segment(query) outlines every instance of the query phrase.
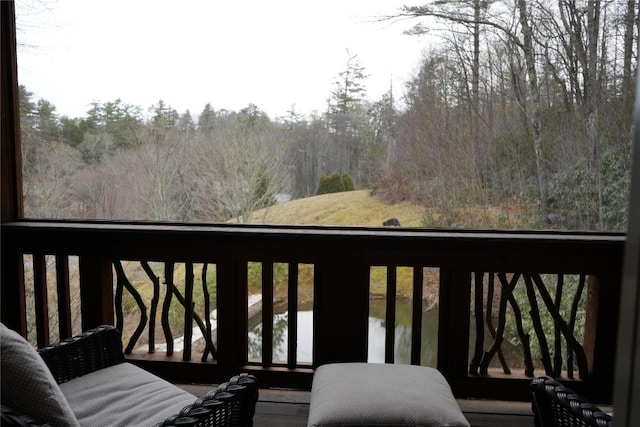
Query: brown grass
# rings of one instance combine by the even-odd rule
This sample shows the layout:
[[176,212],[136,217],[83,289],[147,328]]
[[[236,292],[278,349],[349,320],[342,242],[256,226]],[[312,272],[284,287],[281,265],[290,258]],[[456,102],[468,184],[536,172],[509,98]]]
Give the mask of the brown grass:
[[387,204],[372,196],[367,189],[347,192],[326,194],[292,201],[260,210],[255,212],[252,218],[253,223],[288,225],[327,225],[350,226],[382,226],[384,221],[390,218],[397,218],[402,226],[421,227],[425,207],[407,202],[402,202],[394,204]]

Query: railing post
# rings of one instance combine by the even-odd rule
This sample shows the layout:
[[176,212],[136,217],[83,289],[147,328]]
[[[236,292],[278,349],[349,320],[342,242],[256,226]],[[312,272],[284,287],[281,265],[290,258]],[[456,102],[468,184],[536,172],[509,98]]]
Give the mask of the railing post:
[[47,271],[46,256],[42,254],[33,254],[34,288],[34,301],[36,321],[37,344],[39,348],[49,345],[50,341],[49,334],[49,310],[48,303],[47,280]]
[[68,256],[64,255],[56,256],[56,286],[58,294],[58,318],[59,324],[58,331],[60,339],[71,337],[73,334],[72,326],[71,301],[71,295],[69,279],[69,269]]
[[469,339],[471,288],[471,271],[456,271],[442,268],[440,274],[438,336],[438,348],[437,367],[446,378],[450,380],[463,379],[467,377],[469,357]]
[[216,298],[217,318],[217,358],[219,365],[229,368],[246,365],[248,357],[248,294],[247,261],[225,261],[217,263],[216,272],[217,294]]
[[104,258],[93,256],[79,256],[79,263],[80,287],[82,330],[90,329],[105,324],[114,325],[113,274],[112,265],[111,261]]
[[26,309],[23,255],[8,249],[10,246],[3,238],[1,255],[0,286],[1,319],[3,324],[9,328],[16,331],[26,338],[27,335]]
[[330,252],[325,252],[321,262],[317,265],[316,280],[314,287],[314,365],[318,366],[325,363],[338,362],[367,362],[368,321],[369,275],[369,267],[363,265],[361,251],[357,248],[347,248],[342,244],[338,250],[335,245]]
[[602,392],[601,396],[591,397],[603,401],[609,400],[613,392],[613,385],[611,379],[614,378],[616,356],[615,352],[617,340],[618,320],[617,312],[620,305],[620,284],[622,280],[621,270],[595,276],[589,276],[589,282],[585,318],[584,343],[585,352],[591,369],[589,373],[591,382],[599,385],[593,389]]

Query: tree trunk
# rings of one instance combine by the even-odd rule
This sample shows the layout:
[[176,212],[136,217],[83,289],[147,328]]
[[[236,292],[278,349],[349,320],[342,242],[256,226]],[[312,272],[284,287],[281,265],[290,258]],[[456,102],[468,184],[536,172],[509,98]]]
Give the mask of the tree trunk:
[[540,210],[541,220],[545,223],[550,223],[548,200],[548,179],[547,166],[544,157],[542,142],[541,121],[541,101],[537,78],[537,73],[535,65],[535,57],[533,43],[533,36],[528,17],[527,4],[526,0],[518,0],[517,5],[523,40],[523,47],[527,71],[532,109],[531,114],[533,145],[535,156],[540,202]]
[[633,110],[634,90],[634,71],[632,67],[633,61],[632,62],[634,46],[634,30],[637,18],[636,11],[636,0],[627,0],[627,9],[624,20],[625,24],[624,43],[622,94],[623,100],[623,112],[629,112]]

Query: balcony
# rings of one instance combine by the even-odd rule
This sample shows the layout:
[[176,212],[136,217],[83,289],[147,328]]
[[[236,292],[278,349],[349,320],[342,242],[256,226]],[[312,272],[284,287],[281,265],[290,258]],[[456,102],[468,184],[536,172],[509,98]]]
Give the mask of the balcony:
[[[214,384],[239,371],[251,371],[274,402],[257,407],[263,421],[274,407],[280,418],[303,420],[314,368],[328,362],[369,360],[369,323],[372,295],[384,297],[384,362],[396,364],[395,348],[403,345],[409,353],[409,363],[434,365],[445,375],[466,414],[496,412],[505,423],[521,421],[529,401],[528,384],[533,377],[546,373],[559,378],[596,403],[612,403],[615,384],[622,397],[633,395],[634,383],[626,379],[627,390],[620,390],[621,375],[634,369],[633,359],[616,355],[618,336],[630,338],[630,349],[636,346],[630,321],[618,330],[619,313],[626,313],[637,323],[637,306],[633,306],[633,283],[637,278],[637,264],[628,281],[623,279],[624,234],[550,232],[462,231],[402,228],[279,227],[123,222],[24,221],[21,205],[17,90],[14,25],[11,2],[2,2],[2,141],[1,322],[30,338],[39,346],[107,322],[125,330],[124,344],[128,360],[198,394],[198,386]],[[248,336],[250,325],[250,290],[255,290],[255,270],[260,272],[257,285],[261,300],[260,358],[251,356]],[[301,288],[308,291],[311,315],[311,357],[301,358],[297,353]],[[437,332],[436,345],[425,345],[425,288],[434,292],[437,314],[428,318]],[[286,319],[286,356],[273,357],[278,334],[273,319],[283,303],[288,315]],[[398,287],[410,277],[410,317],[401,317],[397,311]],[[142,296],[128,265],[151,285],[150,299]],[[395,329],[401,322],[410,332],[410,340],[400,343]],[[637,224],[629,228],[628,238],[637,243]],[[194,296],[201,291],[205,307],[194,306]],[[183,317],[170,326],[169,316],[177,311]],[[516,362],[504,354],[515,349]],[[216,311],[214,326],[209,312]],[[172,347],[180,339],[183,345]]]
[[[26,332],[27,294],[32,292],[37,345],[46,346],[53,337],[70,335],[75,331],[108,322],[131,332],[123,343],[129,360],[176,383],[215,383],[240,370],[253,372],[263,387],[309,390],[314,367],[333,361],[368,361],[368,328],[373,272],[383,272],[385,292],[384,362],[395,363],[397,272],[404,268],[412,273],[410,364],[420,364],[423,359],[423,292],[432,280],[437,288],[437,346],[434,365],[447,377],[457,398],[528,401],[528,385],[532,377],[546,373],[569,381],[574,389],[601,403],[612,402],[615,351],[625,236],[620,235],[526,232],[445,231],[407,228],[250,227],[135,223],[90,223],[21,221],[2,225],[2,282],[19,284],[2,288],[2,318],[10,327]],[[312,360],[297,360],[298,304],[303,269],[312,280]],[[262,300],[261,359],[249,357],[249,269],[258,265]],[[138,293],[122,264],[138,265],[155,289],[149,304],[139,294],[133,311],[139,323],[124,325],[122,293]],[[287,316],[287,356],[273,360],[275,294],[284,295]],[[207,269],[216,279],[207,302],[215,298],[216,320],[214,335],[207,314],[194,309],[194,289],[200,288]],[[167,328],[171,305],[185,307],[179,330]],[[72,288],[79,287],[80,326],[72,323]],[[516,348],[520,363],[501,362],[506,345]],[[194,346],[193,330],[209,337],[202,346]],[[273,285],[281,271],[286,271],[285,290]],[[184,337],[184,347],[174,351],[171,344],[176,337]],[[583,322],[575,323],[577,307],[584,313]],[[76,264],[80,275],[77,281],[70,279]],[[158,351],[156,341],[170,343]],[[506,330],[512,330],[510,341],[518,344],[508,344]],[[544,318],[555,326],[543,328]],[[154,272],[145,269],[153,262]]]

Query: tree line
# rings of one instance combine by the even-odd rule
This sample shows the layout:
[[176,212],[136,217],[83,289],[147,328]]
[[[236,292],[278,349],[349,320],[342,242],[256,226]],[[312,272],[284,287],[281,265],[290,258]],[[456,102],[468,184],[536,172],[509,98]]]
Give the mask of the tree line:
[[529,220],[532,227],[601,230],[625,230],[631,160],[632,115],[638,50],[639,6],[635,0],[431,0],[420,6],[407,6],[383,20],[410,19],[416,22],[409,34],[434,40],[403,88],[392,88],[377,101],[366,98],[366,69],[356,55],[347,52],[344,68],[336,77],[325,111],[302,114],[292,107],[285,117],[272,119],[252,103],[238,112],[206,106],[197,114],[179,113],[161,100],[146,111],[119,100],[92,104],[85,117],[57,116],[55,106],[20,87],[25,211],[28,217],[130,219],[215,222],[234,218],[247,223],[252,211],[275,203],[280,192],[298,199],[317,194],[322,177],[348,174],[356,188],[367,188],[388,202],[408,200],[447,211],[462,206],[490,205],[508,202],[532,205],[535,215]]

